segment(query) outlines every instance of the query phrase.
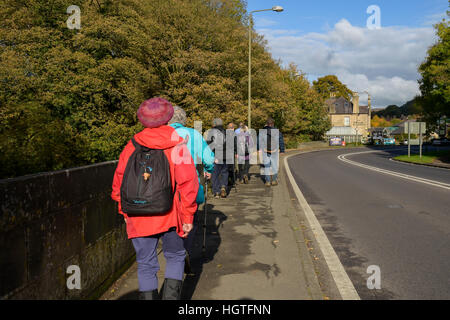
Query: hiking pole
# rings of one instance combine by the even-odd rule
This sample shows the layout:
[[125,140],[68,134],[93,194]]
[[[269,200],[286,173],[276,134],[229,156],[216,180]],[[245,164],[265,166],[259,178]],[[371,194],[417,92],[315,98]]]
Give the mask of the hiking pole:
[[235,192],[237,192],[237,186],[236,177],[236,173],[234,165],[233,166],[233,181]]
[[206,192],[204,206],[204,214],[203,233],[203,240],[202,253],[204,257],[206,250],[206,230],[207,212],[207,207],[208,189],[208,180],[205,180],[205,190]]

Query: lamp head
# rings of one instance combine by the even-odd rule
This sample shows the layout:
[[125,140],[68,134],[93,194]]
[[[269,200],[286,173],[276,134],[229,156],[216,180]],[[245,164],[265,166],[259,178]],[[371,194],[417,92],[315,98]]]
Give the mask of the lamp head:
[[284,9],[280,6],[274,6],[272,9],[273,11],[278,12],[282,12]]

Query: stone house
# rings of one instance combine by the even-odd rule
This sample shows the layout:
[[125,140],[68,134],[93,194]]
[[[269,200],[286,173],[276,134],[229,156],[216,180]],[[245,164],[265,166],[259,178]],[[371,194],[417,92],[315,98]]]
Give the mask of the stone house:
[[371,121],[370,98],[369,101],[369,106],[363,106],[359,105],[359,94],[354,93],[352,101],[349,101],[342,97],[336,98],[332,96],[324,102],[328,108],[332,127],[349,127],[354,129],[358,136],[364,137],[368,137],[369,133],[369,129],[371,126],[370,121]]

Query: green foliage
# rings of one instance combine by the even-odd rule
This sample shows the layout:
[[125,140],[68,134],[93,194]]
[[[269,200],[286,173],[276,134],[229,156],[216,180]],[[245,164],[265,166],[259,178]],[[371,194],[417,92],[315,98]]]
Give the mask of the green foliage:
[[17,176],[29,173],[45,171],[49,168],[56,170],[76,165],[80,163],[79,155],[83,152],[85,141],[83,137],[78,135],[71,126],[63,121],[52,116],[50,111],[41,105],[31,104],[23,104],[15,106],[11,105],[6,108],[1,108],[0,115],[0,152],[2,155],[0,158],[0,176],[4,177],[13,176]]
[[[248,42],[248,18],[246,14],[246,2],[242,0],[97,0],[80,0],[75,2],[67,0],[1,0],[0,10],[0,123],[1,178],[116,159],[131,136],[143,129],[137,120],[136,111],[142,101],[155,96],[161,96],[186,109],[190,126],[196,120],[203,120],[205,130],[213,118],[220,116],[226,122],[247,122]],[[255,129],[261,128],[268,116],[273,116],[289,142],[320,138],[329,125],[320,95],[313,90],[304,76],[294,79],[289,76],[296,67],[284,70],[271,56],[262,37],[253,32],[252,53],[252,123]],[[73,3],[81,8],[81,30],[69,30],[66,24],[68,17],[66,10]]]
[[346,87],[346,85],[339,81],[338,77],[334,75],[329,75],[319,78],[315,81],[313,81],[313,88],[325,99],[330,98],[331,94],[334,94],[336,98],[343,97],[349,101],[351,101],[353,94],[351,90]]
[[[418,101],[422,106],[423,110],[424,120],[426,120],[429,129],[435,129],[437,120],[444,116],[450,117],[450,21],[448,18],[435,26],[438,41],[428,50],[428,55],[425,61],[421,64],[419,68],[422,78],[419,82],[420,84],[421,96]],[[450,11],[447,11],[447,16],[450,17]]]

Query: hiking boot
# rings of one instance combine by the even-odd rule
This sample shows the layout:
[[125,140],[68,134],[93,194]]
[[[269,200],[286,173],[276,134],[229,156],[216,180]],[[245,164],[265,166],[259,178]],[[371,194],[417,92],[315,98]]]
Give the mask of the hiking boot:
[[157,289],[154,290],[150,291],[143,291],[139,292],[139,300],[159,300],[158,293]]
[[243,180],[244,184],[248,184],[249,180],[247,175],[245,175]]
[[181,280],[178,280],[166,278],[164,281],[163,286],[161,290],[161,299],[164,300],[180,300],[181,296],[182,282]]
[[227,188],[223,187],[222,186],[220,195],[222,198],[226,198],[227,194],[226,189]]
[[273,180],[271,184],[273,186],[277,186],[278,184],[277,180]]
[[268,180],[265,184],[266,187],[270,187],[271,185],[271,184]]

